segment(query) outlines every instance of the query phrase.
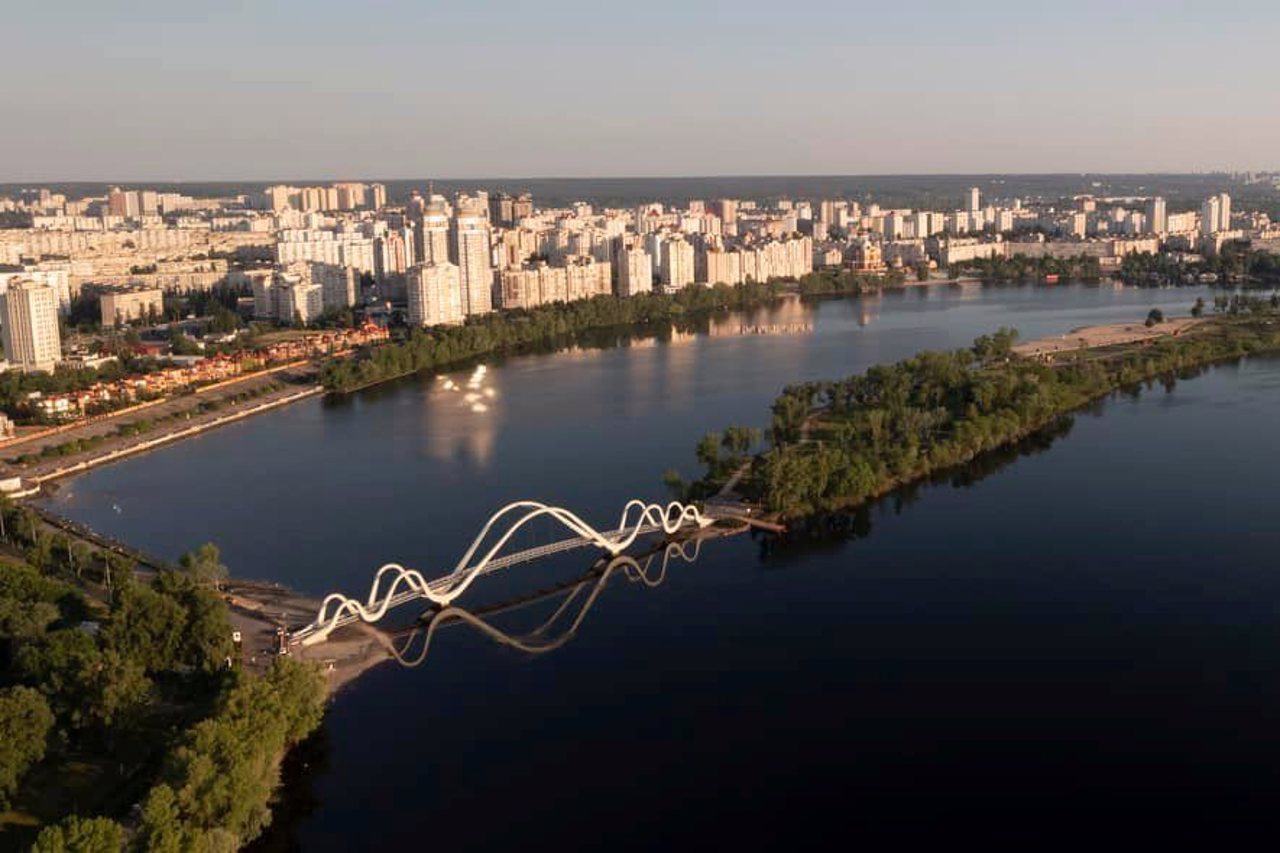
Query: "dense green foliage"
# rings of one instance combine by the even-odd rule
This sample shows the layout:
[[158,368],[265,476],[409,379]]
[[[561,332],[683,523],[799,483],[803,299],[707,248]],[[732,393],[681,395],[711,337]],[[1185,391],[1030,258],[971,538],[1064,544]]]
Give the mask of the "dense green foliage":
[[188,552],[181,557],[179,563],[185,573],[199,582],[212,584],[215,588],[228,577],[229,572],[227,567],[221,561],[220,549],[214,543],[205,543],[193,552]]
[[56,394],[84,390],[100,382],[114,382],[125,377],[151,373],[170,365],[168,362],[148,357],[127,357],[116,361],[108,362],[98,367],[77,367],[61,363],[51,372],[25,372],[17,370],[0,371],[0,410],[15,418],[26,418],[26,413],[21,405],[30,393]]
[[58,824],[47,827],[39,834],[32,848],[32,853],[117,853],[125,849],[125,834],[123,828],[116,822],[106,818],[83,818],[73,815]]
[[[1280,309],[1280,292],[1273,292],[1267,299],[1242,293],[1221,294],[1214,297],[1214,312],[1232,316],[1265,314],[1269,311]],[[1197,299],[1197,303],[1192,312],[1194,316],[1202,316],[1204,305],[1202,299]],[[1200,308],[1200,314],[1196,315],[1196,307]]]
[[1215,255],[1185,257],[1167,254],[1135,253],[1123,257],[1117,277],[1126,283],[1149,285],[1175,285],[1205,282],[1229,283],[1271,287],[1280,285],[1280,254],[1262,250],[1255,250],[1233,243],[1225,243]]
[[[265,827],[284,751],[316,728],[322,716],[325,683],[315,668],[286,659],[261,678],[230,668],[234,655],[228,609],[214,587],[227,575],[217,548],[209,543],[182,558],[178,570],[161,570],[145,583],[135,578],[130,561],[92,550],[48,530],[29,509],[2,501],[0,537],[40,564],[0,563],[0,807],[12,797],[14,806],[51,822],[35,840],[37,850],[235,850]],[[93,768],[83,787],[66,791],[64,767]],[[74,581],[101,582],[106,602],[90,603]],[[135,802],[146,806],[140,815],[128,811]],[[124,821],[86,817],[96,813]]]
[[31,228],[33,223],[33,213],[23,210],[6,210],[0,212],[0,229],[24,229]]
[[652,332],[697,320],[718,311],[755,307],[776,299],[781,294],[781,285],[749,283],[741,285],[693,285],[673,294],[649,292],[626,297],[608,296],[542,306],[529,310],[511,310],[469,318],[465,325],[412,330],[404,340],[367,348],[353,358],[332,359],[322,369],[322,382],[331,390],[346,391],[418,371],[449,367],[481,356],[510,353],[559,343],[576,344],[582,334],[599,329],[626,327]]
[[87,289],[83,289],[71,298],[66,315],[60,319],[64,337],[71,330],[90,332],[95,331],[101,328],[101,298],[97,293]]
[[6,805],[10,796],[16,791],[19,782],[29,768],[43,758],[46,752],[48,736],[53,726],[54,716],[42,694],[33,688],[19,686],[0,690],[0,807]]
[[169,757],[161,780],[144,800],[139,849],[149,851],[234,850],[256,837],[270,821],[269,801],[279,782],[279,762],[285,751],[317,729],[323,713],[324,685],[322,677],[312,668],[284,657],[262,678],[241,678],[224,696],[216,713],[192,728]]
[[[772,510],[790,518],[845,508],[1028,436],[1094,399],[1152,378],[1247,353],[1280,348],[1280,332],[1267,321],[1223,318],[1193,334],[1163,338],[1144,346],[1069,355],[1056,364],[1010,356],[1014,334],[1008,330],[978,339],[973,348],[951,352],[925,352],[897,364],[876,366],[843,380],[807,383],[786,388],[772,406],[771,448],[755,456],[750,477],[739,488]],[[724,461],[710,458],[710,441],[703,439],[698,454],[709,471],[709,483],[726,476]]]
[[876,292],[884,288],[901,285],[905,277],[899,270],[878,275],[847,270],[818,270],[801,277],[798,282],[799,291],[804,296],[814,296],[832,294],[855,294]]
[[1077,256],[1063,258],[1047,257],[1032,258],[1022,254],[1017,254],[1011,257],[979,258],[952,263],[948,269],[949,277],[956,278],[966,274],[991,282],[1022,282],[1039,281],[1050,275],[1055,275],[1064,280],[1095,282],[1101,278],[1101,266],[1098,258],[1083,253]]
[[176,320],[185,317],[209,317],[211,322],[210,330],[214,332],[227,332],[236,330],[243,325],[236,313],[239,298],[253,295],[251,289],[246,286],[223,283],[207,289],[189,289],[179,294],[167,293],[165,297],[165,320]]
[[213,591],[189,574],[165,571],[158,574],[150,586],[131,584],[124,586],[114,598],[110,623],[103,633],[107,646],[151,672],[180,671],[213,671],[223,666],[232,653],[231,628],[225,606]]

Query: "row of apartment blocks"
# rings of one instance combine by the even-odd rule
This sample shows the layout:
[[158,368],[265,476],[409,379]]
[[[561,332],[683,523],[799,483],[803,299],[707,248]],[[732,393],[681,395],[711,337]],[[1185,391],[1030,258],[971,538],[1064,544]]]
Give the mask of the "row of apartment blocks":
[[[413,194],[403,208],[385,209],[385,187],[352,183],[310,188],[270,187],[271,212],[255,210],[244,199],[198,199],[140,190],[113,190],[106,199],[73,202],[48,191],[24,193],[23,208],[65,218],[103,204],[126,216],[104,215],[98,231],[19,229],[0,230],[0,263],[24,264],[24,272],[44,272],[34,266],[63,265],[71,285],[59,299],[64,308],[83,282],[120,283],[174,290],[211,287],[231,277],[239,264],[269,259],[285,265],[303,261],[353,267],[380,280],[400,276],[416,263],[437,262],[446,256],[461,267],[468,303],[482,309],[486,291],[477,283],[489,277],[477,255],[487,241],[492,270],[518,269],[533,258],[544,258],[556,266],[582,254],[615,264],[614,252],[620,236],[680,233],[691,239],[775,239],[800,231],[823,243],[834,228],[854,236],[865,234],[887,241],[1037,228],[1071,239],[1203,232],[1207,235],[1232,234],[1230,199],[1223,193],[1206,202],[1201,212],[1167,213],[1164,199],[1124,200],[1081,198],[1072,210],[1041,204],[1026,209],[1018,199],[983,206],[979,190],[970,190],[958,211],[882,210],[878,205],[839,200],[808,202],[777,201],[766,208],[749,201],[691,202],[681,211],[654,204],[598,212],[583,202],[557,210],[535,210],[531,196],[480,193],[459,196],[454,206],[435,194]],[[717,277],[732,279],[736,259],[743,279],[763,276],[750,271],[751,258],[727,259]],[[669,278],[686,278],[679,249],[669,262]],[[650,251],[653,276],[662,277],[664,258]],[[220,223],[238,223],[245,230],[222,232],[204,230]],[[133,221],[156,221],[147,227],[115,228]],[[468,261],[460,261],[457,242],[466,243]],[[149,215],[153,209],[168,214],[163,221]],[[834,250],[822,244],[823,260]]]
[[1018,199],[983,206],[979,188],[970,188],[961,209],[946,211],[883,209],[873,203],[864,208],[855,202],[822,201],[816,209],[803,204],[795,207],[801,222],[810,218],[815,239],[824,240],[835,228],[848,233],[860,232],[875,235],[886,241],[910,239],[922,240],[939,235],[963,236],[979,232],[1000,233],[1036,230],[1070,239],[1094,237],[1101,239],[1180,236],[1208,241],[1220,234],[1231,233],[1237,225],[1263,231],[1271,225],[1264,216],[1253,215],[1248,222],[1233,220],[1231,197],[1223,192],[1206,199],[1199,211],[1169,212],[1165,197],[1099,199],[1092,196],[1077,197],[1068,208],[1055,204],[1026,206]]
[[[114,190],[104,199],[73,202],[46,192],[0,203],[58,219],[58,228],[0,229],[0,261],[14,266],[0,272],[0,283],[21,278],[52,287],[58,310],[65,310],[82,284],[123,284],[142,289],[182,290],[211,287],[223,281],[253,286],[258,316],[309,322],[324,312],[356,303],[356,281],[366,273],[377,281],[380,296],[408,304],[416,322],[449,321],[501,307],[526,307],[603,292],[637,293],[657,286],[674,289],[696,282],[737,282],[802,276],[816,264],[849,266],[869,271],[932,260],[944,266],[969,254],[1096,254],[1103,258],[1165,246],[1216,245],[1238,233],[1231,227],[1266,228],[1258,214],[1234,215],[1227,194],[1214,195],[1197,211],[1168,213],[1164,199],[1080,199],[1025,205],[1016,199],[984,204],[979,189],[971,189],[954,212],[891,209],[845,200],[755,202],[724,199],[672,209],[657,203],[601,211],[586,203],[539,211],[529,195],[461,194],[451,201],[433,193],[413,194],[402,207],[388,208],[381,185],[337,184],[318,188],[274,187],[256,205],[248,199],[192,200],[135,190]],[[1008,242],[1000,234],[1024,235],[1034,229],[1060,238],[1044,243]],[[100,214],[100,230],[76,230],[76,223],[95,210]],[[263,261],[275,261],[275,270],[259,271]]]
[[[799,278],[813,270],[813,241],[805,235],[728,248],[720,238],[711,238],[697,246],[680,233],[665,232],[647,234],[643,247],[620,237],[609,253],[611,261],[583,254],[564,256],[554,263],[540,258],[489,274],[469,275],[464,266],[447,260],[416,264],[405,274],[409,323],[420,326],[459,323],[468,315],[485,313],[493,307],[517,310],[613,293],[629,296],[659,288],[670,293],[693,284],[738,284],[750,281],[763,282],[778,278]],[[492,299],[484,298],[491,288]]]
[[294,261],[275,268],[244,273],[236,280],[248,282],[253,295],[254,317],[261,319],[275,319],[287,324],[313,322],[325,313],[354,307],[358,300],[360,274],[355,266],[318,262]]
[[[1083,255],[1117,262],[1127,254],[1158,251],[1161,244],[1159,238],[1153,237],[1098,239],[1084,241],[1004,240],[998,236],[991,238],[935,236],[925,240],[886,241],[879,246],[880,267],[908,267],[934,260],[940,268],[976,259],[1009,258],[1020,255],[1032,258],[1048,257],[1071,258]],[[875,269],[873,258],[870,268]]]
[[274,212],[289,210],[300,211],[346,211],[367,208],[378,210],[386,206],[387,194],[385,185],[378,183],[368,185],[357,182],[341,182],[326,186],[297,187],[286,185],[275,185],[267,188],[262,195],[262,207]]

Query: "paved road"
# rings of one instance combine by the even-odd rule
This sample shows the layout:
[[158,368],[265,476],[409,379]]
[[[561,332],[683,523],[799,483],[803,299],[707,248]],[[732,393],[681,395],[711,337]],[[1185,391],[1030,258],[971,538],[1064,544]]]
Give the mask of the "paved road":
[[[46,476],[55,471],[115,450],[154,440],[168,430],[178,430],[213,422],[240,409],[246,409],[293,395],[308,387],[308,383],[297,384],[298,374],[278,374],[274,376],[256,377],[205,393],[179,395],[145,409],[0,449],[0,477],[20,476],[27,480]],[[23,454],[39,453],[41,449],[95,436],[111,436],[95,448],[78,454],[52,457],[24,464],[15,461]],[[154,421],[171,415],[190,412],[190,417],[176,418],[137,436],[115,436],[122,426],[143,421]],[[267,386],[273,382],[282,386],[278,389],[237,404],[227,402],[232,396]],[[198,406],[209,401],[218,401],[224,403],[218,410],[200,413],[194,411]]]

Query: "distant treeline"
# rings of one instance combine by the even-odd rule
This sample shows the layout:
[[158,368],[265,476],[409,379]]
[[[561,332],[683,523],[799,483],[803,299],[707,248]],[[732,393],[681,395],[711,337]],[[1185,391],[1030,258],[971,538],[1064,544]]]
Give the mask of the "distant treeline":
[[1050,275],[1057,276],[1064,281],[1097,282],[1102,276],[1099,258],[1082,253],[1076,256],[1060,258],[1046,256],[1033,258],[1022,254],[1017,254],[1011,257],[979,258],[951,263],[948,268],[948,273],[953,279],[968,274],[985,281],[1008,282],[1039,281]]
[[798,289],[802,296],[818,296],[830,294],[856,294],[877,292],[885,288],[901,285],[905,279],[905,275],[900,271],[893,271],[883,274],[873,274],[846,270],[825,269],[812,272],[798,279]]
[[1202,277],[1216,283],[1280,287],[1280,254],[1226,242],[1215,256],[1200,257],[1193,261],[1184,261],[1177,257],[1166,254],[1134,253],[1124,257],[1117,277],[1128,284],[1147,285],[1176,285],[1201,283]]
[[689,286],[673,294],[649,292],[626,297],[604,295],[585,300],[541,306],[530,310],[511,310],[469,318],[464,325],[412,330],[400,341],[367,348],[354,357],[330,359],[322,368],[322,383],[332,391],[346,391],[420,371],[445,369],[482,356],[514,353],[559,342],[573,343],[586,333],[608,328],[628,328],[651,332],[689,324],[718,312],[758,307],[776,301],[785,290],[780,283],[759,284],[753,282],[739,285]]

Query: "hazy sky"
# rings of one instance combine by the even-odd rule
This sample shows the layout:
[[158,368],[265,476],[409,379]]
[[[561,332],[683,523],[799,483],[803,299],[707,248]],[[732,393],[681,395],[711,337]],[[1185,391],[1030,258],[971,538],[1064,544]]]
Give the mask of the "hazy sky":
[[4,82],[0,84],[0,181],[436,177],[1108,171],[1178,171],[1280,167],[1280,95],[1275,54],[1280,15],[1278,2],[1062,2],[920,2],[594,1],[270,0],[41,2],[6,9]]

